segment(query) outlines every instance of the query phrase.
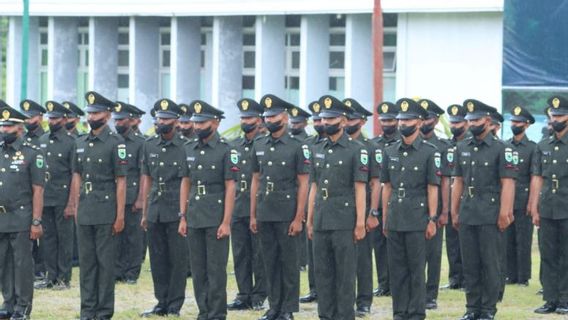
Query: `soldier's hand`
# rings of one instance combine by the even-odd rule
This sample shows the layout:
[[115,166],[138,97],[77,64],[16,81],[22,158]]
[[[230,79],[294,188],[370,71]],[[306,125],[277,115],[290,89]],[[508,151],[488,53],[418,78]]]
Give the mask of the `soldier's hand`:
[[369,232],[375,229],[379,226],[379,221],[377,217],[369,215],[366,220],[366,231]]
[[181,218],[180,221],[178,228],[178,233],[183,237],[187,237],[187,222],[185,218]]
[[425,231],[425,238],[428,240],[432,239],[436,234],[437,230],[437,225],[433,221],[429,221],[427,225],[427,227]]
[[119,219],[117,218],[114,223],[112,228],[113,234],[114,235],[116,235],[122,232],[124,228],[124,219]]
[[456,216],[452,216],[452,223],[453,227],[455,230],[459,230],[459,225],[460,227],[459,220],[459,215],[454,215]]
[[66,206],[64,210],[64,218],[67,219],[74,218],[76,214],[76,212],[75,208],[70,206]]
[[146,233],[147,230],[147,219],[143,216],[141,219],[140,226]]
[[363,240],[365,238],[366,234],[365,226],[363,225],[357,225],[354,230],[353,235],[354,233],[354,240],[355,242]]
[[501,232],[504,232],[506,228],[510,225],[511,222],[510,217],[508,214],[500,214],[498,218],[498,227]]
[[307,235],[309,240],[312,240],[313,238],[313,225],[311,223],[307,222],[306,225],[306,229]]
[[230,236],[230,225],[228,224],[222,223],[219,227],[217,231],[217,239],[222,239],[227,237]]
[[540,213],[537,211],[533,212],[532,213],[532,222],[536,227],[540,227]]
[[257,234],[258,230],[257,229],[257,223],[256,218],[251,218],[250,221],[250,225],[249,227],[251,231],[253,234]]
[[384,225],[382,231],[382,232],[386,239],[387,237],[388,239],[388,231]]
[[142,199],[136,199],[136,200],[133,206],[132,207],[132,212],[134,213],[142,211],[143,207],[143,203]]
[[299,234],[302,230],[302,221],[300,220],[294,219],[290,225],[289,227],[288,234],[290,236],[295,236]]
[[33,224],[30,229],[30,239],[32,240],[36,240],[40,238],[43,234],[43,228],[41,225],[37,226],[33,226]]
[[446,225],[447,225],[448,221],[448,213],[444,214],[441,214],[437,222],[437,226],[440,228]]

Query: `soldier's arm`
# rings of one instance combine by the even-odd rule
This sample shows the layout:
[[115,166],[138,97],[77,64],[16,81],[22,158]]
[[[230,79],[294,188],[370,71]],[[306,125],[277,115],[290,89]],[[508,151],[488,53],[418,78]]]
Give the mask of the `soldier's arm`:
[[383,182],[382,193],[382,217],[383,229],[386,230],[386,226],[388,217],[389,201],[392,191],[392,186],[390,182]]
[[536,226],[540,226],[540,213],[538,209],[540,197],[539,196],[542,189],[543,181],[542,176],[536,175],[532,175],[531,178],[530,184],[529,203],[531,207],[530,210],[533,222]]
[[440,219],[443,224],[441,225],[446,225],[448,218],[449,207],[450,189],[450,177],[448,176],[442,176],[441,181],[441,186],[440,184],[442,201],[441,215]]
[[186,218],[186,214],[188,203],[190,190],[191,186],[191,182],[189,177],[183,177],[181,181],[180,188],[180,196],[179,211],[181,215],[181,219],[183,220]]
[[235,202],[236,188],[235,180],[231,179],[225,181],[225,191],[224,214],[222,223],[217,232],[217,239],[228,237],[230,234],[230,224]]
[[251,223],[250,227],[252,232],[255,233],[257,232],[256,225],[256,206],[257,202],[256,199],[256,195],[258,191],[259,185],[260,173],[258,172],[254,172],[252,176],[250,194],[250,223]]
[[511,222],[510,217],[512,216],[514,199],[515,193],[515,180],[512,178],[501,178],[501,196],[500,201],[499,226],[500,230],[503,231],[509,226]]
[[381,196],[381,184],[379,180],[379,178],[372,178],[370,183],[371,187],[370,209],[378,209],[380,196]]
[[355,190],[356,212],[356,224],[354,232],[354,237],[356,241],[362,240],[365,236],[366,230],[365,226],[366,226],[365,222],[366,210],[366,182],[355,181]]
[[75,172],[74,174],[73,172],[70,188],[67,205],[64,211],[64,214],[66,218],[72,217],[76,217],[79,200],[80,187],[82,180],[81,174]]
[[463,191],[463,177],[459,176],[455,176],[453,184],[451,190],[451,210],[452,220],[455,228],[459,227],[459,213],[460,215],[459,209],[461,200],[461,196]]
[[141,226],[145,231],[147,229],[146,220],[147,222],[148,210],[148,197],[153,181],[151,177],[151,176],[143,174],[142,177],[142,184],[141,188],[143,189],[142,213]]
[[[33,219],[42,220],[43,202],[44,187],[40,185],[35,185],[35,183],[32,187],[32,211]],[[35,228],[32,227],[30,236],[31,240],[36,240],[40,238],[43,233],[43,230],[41,226]]]
[[306,226],[308,234],[309,239],[312,239],[313,233],[313,220],[314,216],[315,202],[317,191],[317,185],[315,182],[311,182],[310,190],[308,200],[308,214],[306,222]]
[[115,229],[115,233],[119,233],[123,230],[124,226],[124,216],[126,197],[126,176],[117,176],[116,179],[116,213]]
[[297,209],[296,214],[294,220],[301,223],[304,219],[304,212],[307,199],[308,192],[309,185],[308,187],[309,178],[309,174],[301,174],[297,176],[298,189],[297,194]]

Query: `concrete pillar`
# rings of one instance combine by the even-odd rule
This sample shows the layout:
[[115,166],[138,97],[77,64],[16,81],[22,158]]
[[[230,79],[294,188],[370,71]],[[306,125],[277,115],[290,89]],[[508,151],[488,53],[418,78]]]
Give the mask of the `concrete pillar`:
[[285,16],[257,16],[255,27],[256,41],[255,72],[255,97],[258,101],[264,94],[271,93],[283,98],[285,94],[284,78],[286,61],[285,46]]
[[351,14],[346,16],[346,33],[345,56],[345,96],[354,98],[370,111],[372,111],[373,105],[373,63],[372,40],[371,34],[372,30],[371,15],[367,14]]
[[[159,98],[159,18],[151,17],[132,17],[130,20],[130,44],[129,71],[130,75],[129,98],[129,102],[148,113],[152,109],[154,104]],[[143,117],[142,130],[146,130],[151,124],[150,117]]]
[[300,64],[300,86],[299,90],[300,100],[300,106],[305,107],[312,101],[329,92],[329,15],[321,14],[323,15],[308,15],[302,16],[301,25]]
[[201,37],[200,20],[196,17],[173,17],[171,27],[171,95],[174,101],[187,103],[200,97],[201,55]]
[[242,27],[242,16],[225,16],[223,17],[215,17],[213,23],[213,35],[212,88],[212,105],[225,111],[226,120],[221,123],[221,131],[233,124],[237,121],[238,117],[236,102],[242,97],[243,42]]
[[[12,106],[17,108],[21,99],[20,95],[21,89],[22,45],[22,21],[21,17],[10,17],[9,22],[9,26],[7,46],[7,77],[6,102]],[[29,29],[28,48],[29,52],[28,59],[27,98],[37,101],[39,98],[39,66],[40,62],[39,41],[39,18],[35,17],[29,17]]]
[[[110,99],[116,99],[117,95],[117,76],[118,56],[117,52],[118,44],[118,19],[106,17],[89,18],[89,61],[88,84],[89,90],[95,90]],[[78,97],[79,100],[84,97]]]
[[48,94],[48,98],[58,101],[68,100],[71,101],[76,101],[77,97],[77,89],[78,45],[78,19],[70,17],[50,17],[48,24]]

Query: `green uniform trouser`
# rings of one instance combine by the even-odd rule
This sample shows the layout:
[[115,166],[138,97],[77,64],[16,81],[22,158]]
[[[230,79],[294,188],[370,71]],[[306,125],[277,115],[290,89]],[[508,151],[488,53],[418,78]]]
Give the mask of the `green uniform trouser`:
[[307,239],[307,234],[306,232],[307,246],[308,268],[308,277],[309,291],[310,293],[314,293],[317,295],[315,276],[314,258],[313,247],[313,241],[309,239]]
[[188,228],[188,234],[190,247],[193,285],[195,297],[199,310],[198,320],[215,319],[225,319],[227,314],[227,276],[226,269],[228,260],[229,248],[229,238],[217,239],[217,227],[209,228]]
[[356,246],[357,248],[357,265],[356,274],[357,272],[356,281],[357,286],[356,293],[356,303],[357,307],[371,307],[373,298],[373,274],[372,255],[373,233],[369,231],[363,240],[357,242]]
[[[305,267],[307,264],[307,241],[304,239],[307,239],[306,227],[305,223],[302,223],[303,226],[302,231],[299,236],[298,246],[298,263],[299,267]],[[307,217],[307,212],[306,215]]]
[[148,223],[148,229],[147,229],[151,271],[154,287],[154,295],[158,302],[158,306],[170,312],[179,312],[184,302],[187,276],[188,242],[185,238],[178,233],[179,221],[169,222]]
[[95,317],[100,318],[112,318],[114,313],[115,287],[115,261],[116,239],[112,234],[112,224],[102,224],[100,225],[78,225],[78,241],[80,268],[81,317],[91,318]]
[[527,281],[531,278],[531,250],[534,226],[533,226],[531,216],[527,215],[525,210],[514,210],[514,216],[515,218],[513,224],[506,230],[507,242],[507,276],[510,281],[519,283]]
[[125,208],[125,225],[124,229],[117,237],[117,243],[116,274],[117,279],[124,279],[137,280],[140,274],[142,262],[143,231],[140,226],[142,214],[140,211],[132,212],[132,205],[127,205]]
[[372,231],[373,237],[373,246],[375,258],[376,271],[377,271],[378,288],[385,290],[390,291],[390,281],[388,259],[388,252],[387,239],[383,233],[382,222],[376,229]]
[[462,256],[464,279],[464,284],[466,295],[466,307],[468,312],[475,313],[488,313],[495,314],[497,310],[496,307],[502,283],[500,263],[500,238],[502,235],[498,229],[496,224],[486,225],[468,225],[462,224],[459,229],[460,235],[460,241]]
[[426,241],[426,277],[427,275],[426,284],[426,302],[438,298],[438,291],[440,282],[441,266],[442,253],[443,235],[443,228],[437,228],[436,235],[431,239]]
[[452,284],[457,284],[461,286],[463,282],[463,271],[461,253],[458,230],[454,229],[452,222],[451,215],[452,214],[448,214],[448,223],[445,227],[446,250],[448,260],[449,268],[449,282]]
[[288,312],[292,313],[299,311],[299,285],[300,277],[297,259],[298,257],[297,253],[299,236],[289,236],[288,233],[290,222],[258,222],[257,225],[261,248],[264,264],[270,309],[276,312],[280,312],[284,313]]
[[10,312],[18,311],[28,315],[31,313],[32,307],[33,291],[34,271],[32,256],[32,244],[29,238],[31,232],[25,231],[26,232],[0,233],[0,278],[7,281],[2,283],[2,289],[4,297],[4,308]]
[[254,234],[250,231],[250,217],[233,217],[231,224],[231,241],[233,256],[234,269],[238,290],[237,298],[241,301],[251,303],[263,303],[266,298],[266,286],[264,273],[264,269],[258,236]]
[[313,244],[315,268],[316,285],[318,289],[318,314],[320,319],[332,320],[350,320],[354,319],[354,311],[353,307],[355,294],[355,277],[357,268],[356,264],[357,254],[357,247],[353,240],[353,230],[334,230],[332,231],[315,231],[313,237]]
[[72,267],[73,241],[73,230],[74,226],[72,218],[68,219],[64,218],[64,206],[51,206],[49,207],[44,207],[42,217],[44,233],[42,240],[43,251],[44,255],[43,259],[45,263],[47,272],[47,279],[51,282],[61,281],[67,283],[71,281]]
[[392,231],[388,230],[388,257],[394,319],[425,319],[425,263],[426,241],[424,231],[402,232]]
[[568,219],[555,220],[540,217],[540,230],[542,269],[543,295],[544,300],[550,302],[568,303]]

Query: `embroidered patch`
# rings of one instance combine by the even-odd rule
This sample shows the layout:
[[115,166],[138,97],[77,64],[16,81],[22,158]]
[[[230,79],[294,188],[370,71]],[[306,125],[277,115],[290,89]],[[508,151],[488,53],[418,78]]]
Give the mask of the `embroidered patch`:
[[236,165],[239,161],[239,157],[237,151],[233,149],[232,151],[231,149],[230,161],[234,164]]
[[436,168],[440,168],[441,166],[441,156],[439,152],[435,152],[434,157]]
[[366,150],[361,150],[360,159],[361,163],[366,166],[368,163],[368,155]]
[[305,159],[310,159],[311,153],[310,155],[310,151],[307,145],[302,145],[303,154]]
[[383,158],[382,151],[381,149],[377,149],[375,152],[375,159],[378,164],[382,164]]
[[512,155],[513,164],[516,165],[518,165],[519,161],[519,155],[517,151],[514,151]]
[[44,164],[44,160],[42,155],[38,155],[36,158],[36,167],[41,169],[42,167],[43,169]]

